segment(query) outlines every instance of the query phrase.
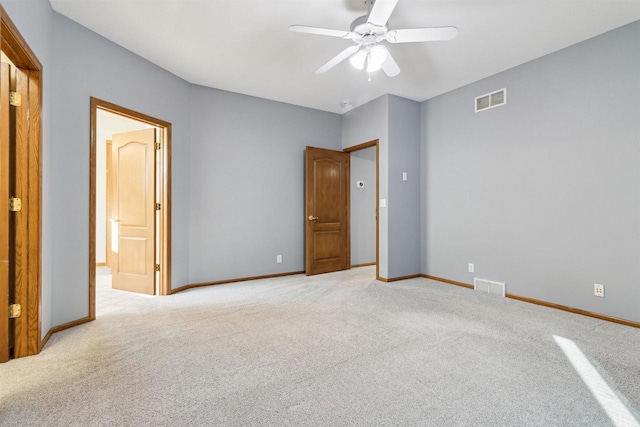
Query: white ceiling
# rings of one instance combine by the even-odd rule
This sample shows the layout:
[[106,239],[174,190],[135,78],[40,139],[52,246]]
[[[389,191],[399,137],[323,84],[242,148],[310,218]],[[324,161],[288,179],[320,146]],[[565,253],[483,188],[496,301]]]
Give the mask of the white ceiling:
[[[460,33],[453,41],[387,45],[402,71],[397,77],[388,78],[380,70],[372,75],[372,81],[368,83],[366,71],[357,71],[346,61],[323,75],[316,75],[314,71],[353,42],[347,40],[289,32],[288,26],[295,24],[347,30],[354,19],[367,13],[363,0],[49,0],[54,10],[192,83],[337,113],[345,112],[387,93],[418,101],[425,100],[640,19],[640,0],[460,0],[434,1],[400,0],[389,22],[390,29],[441,26],[456,26]],[[349,101],[348,107],[341,106],[341,101]]]

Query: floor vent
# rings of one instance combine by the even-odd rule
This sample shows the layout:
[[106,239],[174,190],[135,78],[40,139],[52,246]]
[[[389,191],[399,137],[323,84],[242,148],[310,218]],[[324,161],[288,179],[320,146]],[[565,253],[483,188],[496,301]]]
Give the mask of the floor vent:
[[506,286],[505,283],[497,282],[489,280],[484,279],[474,278],[474,290],[482,292],[500,296],[505,297],[505,290]]
[[479,112],[499,106],[506,104],[506,87],[497,91],[477,97],[475,99],[475,112]]

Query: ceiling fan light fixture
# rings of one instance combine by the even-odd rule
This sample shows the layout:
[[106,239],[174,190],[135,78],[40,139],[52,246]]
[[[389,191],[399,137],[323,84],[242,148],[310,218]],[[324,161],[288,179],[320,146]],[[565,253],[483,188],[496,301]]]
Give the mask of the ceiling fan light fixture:
[[364,64],[367,57],[367,53],[363,50],[360,50],[353,55],[352,55],[350,59],[350,64],[351,62],[352,66],[359,70],[361,70],[364,68]]
[[369,51],[367,55],[367,72],[371,73],[380,70],[382,65],[387,58],[388,54],[387,50],[384,46],[378,45],[374,45]]
[[377,63],[371,60],[371,55],[368,55],[367,66],[367,72],[369,73],[377,71],[381,69],[381,63]]
[[384,46],[380,45],[376,45],[370,49],[370,55],[371,61],[372,61],[377,64],[381,64],[386,60],[388,53],[387,49]]

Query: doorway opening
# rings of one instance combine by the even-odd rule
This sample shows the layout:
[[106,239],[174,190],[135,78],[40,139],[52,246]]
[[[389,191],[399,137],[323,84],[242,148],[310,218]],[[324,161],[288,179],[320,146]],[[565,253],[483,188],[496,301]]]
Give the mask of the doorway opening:
[[0,196],[3,209],[0,215],[0,363],[15,358],[38,354],[43,344],[41,332],[41,245],[42,129],[42,65],[0,5],[0,51],[2,55],[2,73],[0,80]]
[[90,214],[90,278],[89,282],[90,318],[96,319],[96,294],[105,295],[110,288],[148,295],[168,295],[171,290],[170,276],[171,268],[170,240],[171,184],[171,124],[161,120],[91,97]]
[[[307,146],[305,152],[305,275],[312,275],[344,270],[354,267],[376,265],[376,279],[380,279],[379,274],[379,214],[378,210],[379,186],[379,157],[378,140],[373,140],[362,144],[339,151]],[[352,178],[351,160],[352,156],[359,159],[356,163],[358,171]],[[372,245],[362,244],[360,240],[370,240],[375,232],[375,255]],[[359,178],[366,175],[369,186]],[[365,188],[370,191],[368,196],[363,192],[357,193]],[[358,255],[354,264],[351,259],[354,253]],[[356,245],[352,246],[352,240],[357,240]],[[352,221],[356,222],[358,227],[353,227]],[[352,229],[360,234],[353,234]]]
[[[379,214],[378,210],[379,190],[379,141],[377,139],[342,150],[350,154],[349,169],[349,190],[350,194],[349,223],[350,254],[351,268],[376,264],[376,279],[379,279]],[[375,250],[372,243],[375,234]]]

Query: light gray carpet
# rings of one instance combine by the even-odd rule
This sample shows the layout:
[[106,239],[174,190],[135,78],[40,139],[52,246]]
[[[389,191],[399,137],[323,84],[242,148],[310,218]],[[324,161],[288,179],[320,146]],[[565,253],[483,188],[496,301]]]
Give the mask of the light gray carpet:
[[362,425],[491,426],[605,426],[614,424],[554,340],[553,334],[571,340],[589,360],[637,421],[640,405],[640,330],[512,300],[478,294],[466,289],[421,278],[385,284],[373,280],[373,267],[311,277],[296,276],[194,289],[165,298],[128,297],[128,303],[104,314],[97,321],[54,335],[39,356],[16,360],[0,365],[0,425],[75,426],[112,425]]

